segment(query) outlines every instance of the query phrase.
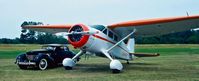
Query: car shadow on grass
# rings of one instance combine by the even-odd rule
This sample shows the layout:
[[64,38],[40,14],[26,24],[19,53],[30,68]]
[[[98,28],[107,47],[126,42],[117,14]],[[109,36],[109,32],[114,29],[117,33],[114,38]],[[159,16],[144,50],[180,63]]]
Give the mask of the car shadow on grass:
[[28,67],[24,69],[20,69],[17,65],[17,68],[21,70],[25,70],[38,71],[42,71],[54,69],[64,67],[62,66],[50,67],[48,67],[48,68],[44,70],[40,70],[39,68],[35,67]]

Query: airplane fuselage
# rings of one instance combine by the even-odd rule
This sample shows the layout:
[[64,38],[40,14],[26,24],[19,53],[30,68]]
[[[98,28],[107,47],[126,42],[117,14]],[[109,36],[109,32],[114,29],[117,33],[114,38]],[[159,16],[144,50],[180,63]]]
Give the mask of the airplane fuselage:
[[[97,30],[97,27],[91,26],[81,26],[81,24],[79,24],[79,27],[85,27],[86,30],[84,31],[98,32],[96,33],[91,35],[87,35],[88,38],[84,37],[83,37],[78,41],[83,41],[84,44],[80,45],[82,46],[77,46],[73,44],[74,42],[70,40],[71,39],[69,35],[69,43],[70,41],[71,43],[74,47],[75,47],[85,50],[94,54],[98,56],[105,57],[105,54],[104,56],[103,51],[105,51],[111,47],[118,42],[121,38],[122,37],[118,37],[118,35],[112,31],[108,29],[104,26],[100,25],[101,27],[101,29],[98,28],[100,28],[99,25]],[[108,52],[113,58],[121,59],[126,60],[130,60],[132,59],[132,55],[129,54],[129,50],[127,48],[125,43],[123,42],[121,43]],[[70,33],[70,30],[69,31]]]

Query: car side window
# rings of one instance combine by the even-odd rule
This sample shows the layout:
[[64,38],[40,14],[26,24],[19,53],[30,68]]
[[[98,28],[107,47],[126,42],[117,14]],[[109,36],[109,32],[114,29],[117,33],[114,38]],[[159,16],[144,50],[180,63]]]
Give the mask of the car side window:
[[69,48],[68,47],[64,47],[64,51],[69,51]]
[[46,49],[50,50],[54,50],[56,48],[50,47],[46,47]]
[[61,47],[56,47],[55,50],[56,52],[61,51]]

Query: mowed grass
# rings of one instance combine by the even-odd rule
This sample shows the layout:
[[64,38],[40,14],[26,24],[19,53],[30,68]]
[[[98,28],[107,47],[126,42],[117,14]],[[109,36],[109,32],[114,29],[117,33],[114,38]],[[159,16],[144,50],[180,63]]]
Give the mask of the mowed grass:
[[[110,62],[108,59],[99,57],[92,56],[87,60],[84,59],[84,55],[81,60],[81,61],[77,63],[73,70],[66,70],[62,67],[55,68],[46,70],[45,71],[35,70],[21,70],[14,64],[15,58],[19,53],[27,51],[33,49],[37,49],[41,47],[41,45],[0,45],[0,81],[199,81],[199,45],[185,45],[171,44],[165,45],[163,44],[159,45],[153,44],[155,45],[150,45],[146,44],[148,45],[136,45],[136,52],[153,53],[159,53],[162,55],[158,57],[144,58],[137,58],[128,65],[125,61],[120,61],[123,63],[124,67],[122,73],[116,74],[112,74],[109,68],[109,64]],[[71,45],[70,47],[72,50],[77,51],[77,50],[71,48]]]

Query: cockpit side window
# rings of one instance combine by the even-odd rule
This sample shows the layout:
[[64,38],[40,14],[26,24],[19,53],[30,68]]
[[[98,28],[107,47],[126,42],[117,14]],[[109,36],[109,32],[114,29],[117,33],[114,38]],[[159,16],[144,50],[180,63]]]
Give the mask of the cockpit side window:
[[113,39],[113,34],[110,30],[108,33],[108,36]]
[[103,33],[107,35],[107,29],[106,29],[102,31],[104,32]]
[[114,40],[117,41],[118,41],[118,38],[115,34],[114,36]]
[[106,28],[105,27],[102,31],[104,34],[108,36],[112,39],[116,41],[118,41],[118,37],[115,33],[110,30]]
[[108,31],[108,36],[113,39],[113,40],[118,41],[118,37],[115,33],[110,30],[106,30]]

